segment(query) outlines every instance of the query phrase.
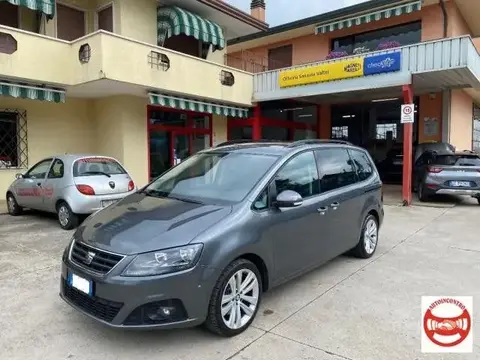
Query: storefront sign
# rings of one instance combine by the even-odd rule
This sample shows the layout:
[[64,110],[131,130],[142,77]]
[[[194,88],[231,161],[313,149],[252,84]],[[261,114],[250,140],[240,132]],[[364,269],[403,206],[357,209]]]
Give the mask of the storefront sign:
[[279,84],[280,88],[290,87],[317,83],[329,81],[360,77],[364,75],[363,67],[364,59],[360,58],[355,58],[314,66],[280,72]]
[[366,57],[364,60],[364,75],[368,75],[379,74],[398,71],[401,69],[401,52],[393,52],[395,53],[377,55]]

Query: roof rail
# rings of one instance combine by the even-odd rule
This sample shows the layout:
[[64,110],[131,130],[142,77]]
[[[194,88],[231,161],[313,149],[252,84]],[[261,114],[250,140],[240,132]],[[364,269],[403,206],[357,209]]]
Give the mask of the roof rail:
[[353,144],[349,142],[344,140],[328,139],[306,139],[304,140],[299,140],[294,142],[289,145],[289,147],[295,147],[304,145],[317,144],[324,144],[328,143],[333,144],[338,144],[351,145]]
[[221,147],[239,144],[250,143],[278,143],[282,141],[269,140],[265,139],[258,140],[244,139],[239,139],[237,140],[232,140],[224,142],[221,143],[215,146],[216,148]]

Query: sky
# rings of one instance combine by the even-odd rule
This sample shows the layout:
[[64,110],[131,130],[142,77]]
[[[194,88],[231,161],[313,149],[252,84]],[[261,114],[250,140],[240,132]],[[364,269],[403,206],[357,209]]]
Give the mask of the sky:
[[[368,0],[283,0],[266,0],[266,5],[267,23],[272,27],[300,19],[316,15],[341,8],[357,4]],[[250,6],[251,0],[225,0],[225,1],[238,8],[250,14]],[[293,2],[296,6],[291,6]]]

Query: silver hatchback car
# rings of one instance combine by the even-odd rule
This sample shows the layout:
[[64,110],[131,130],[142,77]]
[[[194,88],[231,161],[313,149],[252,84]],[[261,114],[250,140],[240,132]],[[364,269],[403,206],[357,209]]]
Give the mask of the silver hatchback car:
[[76,228],[79,222],[79,215],[89,215],[135,192],[137,188],[127,171],[117,160],[111,157],[95,155],[77,155],[69,154],[46,158],[37,163],[24,174],[17,174],[16,179],[7,190],[6,198],[9,213],[14,216],[21,214],[23,207],[48,212],[57,213],[60,226],[66,230]]

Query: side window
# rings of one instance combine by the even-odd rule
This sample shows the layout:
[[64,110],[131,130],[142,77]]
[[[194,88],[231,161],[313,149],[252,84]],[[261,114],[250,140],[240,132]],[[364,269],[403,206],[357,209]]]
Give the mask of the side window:
[[38,163],[27,172],[26,175],[27,178],[40,179],[44,179],[46,176],[48,170],[52,161],[52,159],[47,159]]
[[350,155],[356,169],[359,181],[363,181],[368,179],[374,173],[374,169],[370,160],[366,153],[362,151],[356,150],[350,150]]
[[331,149],[326,149],[316,150],[315,153],[320,176],[320,187],[322,192],[333,190],[356,183],[356,175],[352,160],[350,158],[346,149],[338,148],[333,148]]
[[64,163],[60,159],[56,159],[51,168],[48,175],[48,178],[52,179],[56,179],[63,178],[64,174]]
[[275,178],[275,183],[278,194],[286,190],[290,190],[295,191],[300,194],[304,199],[320,193],[318,174],[316,166],[315,159],[313,152],[309,151],[310,152],[304,152],[290,160],[278,173]]
[[253,205],[253,208],[258,211],[264,210],[268,208],[269,207],[268,196],[268,186],[258,197],[255,201]]

